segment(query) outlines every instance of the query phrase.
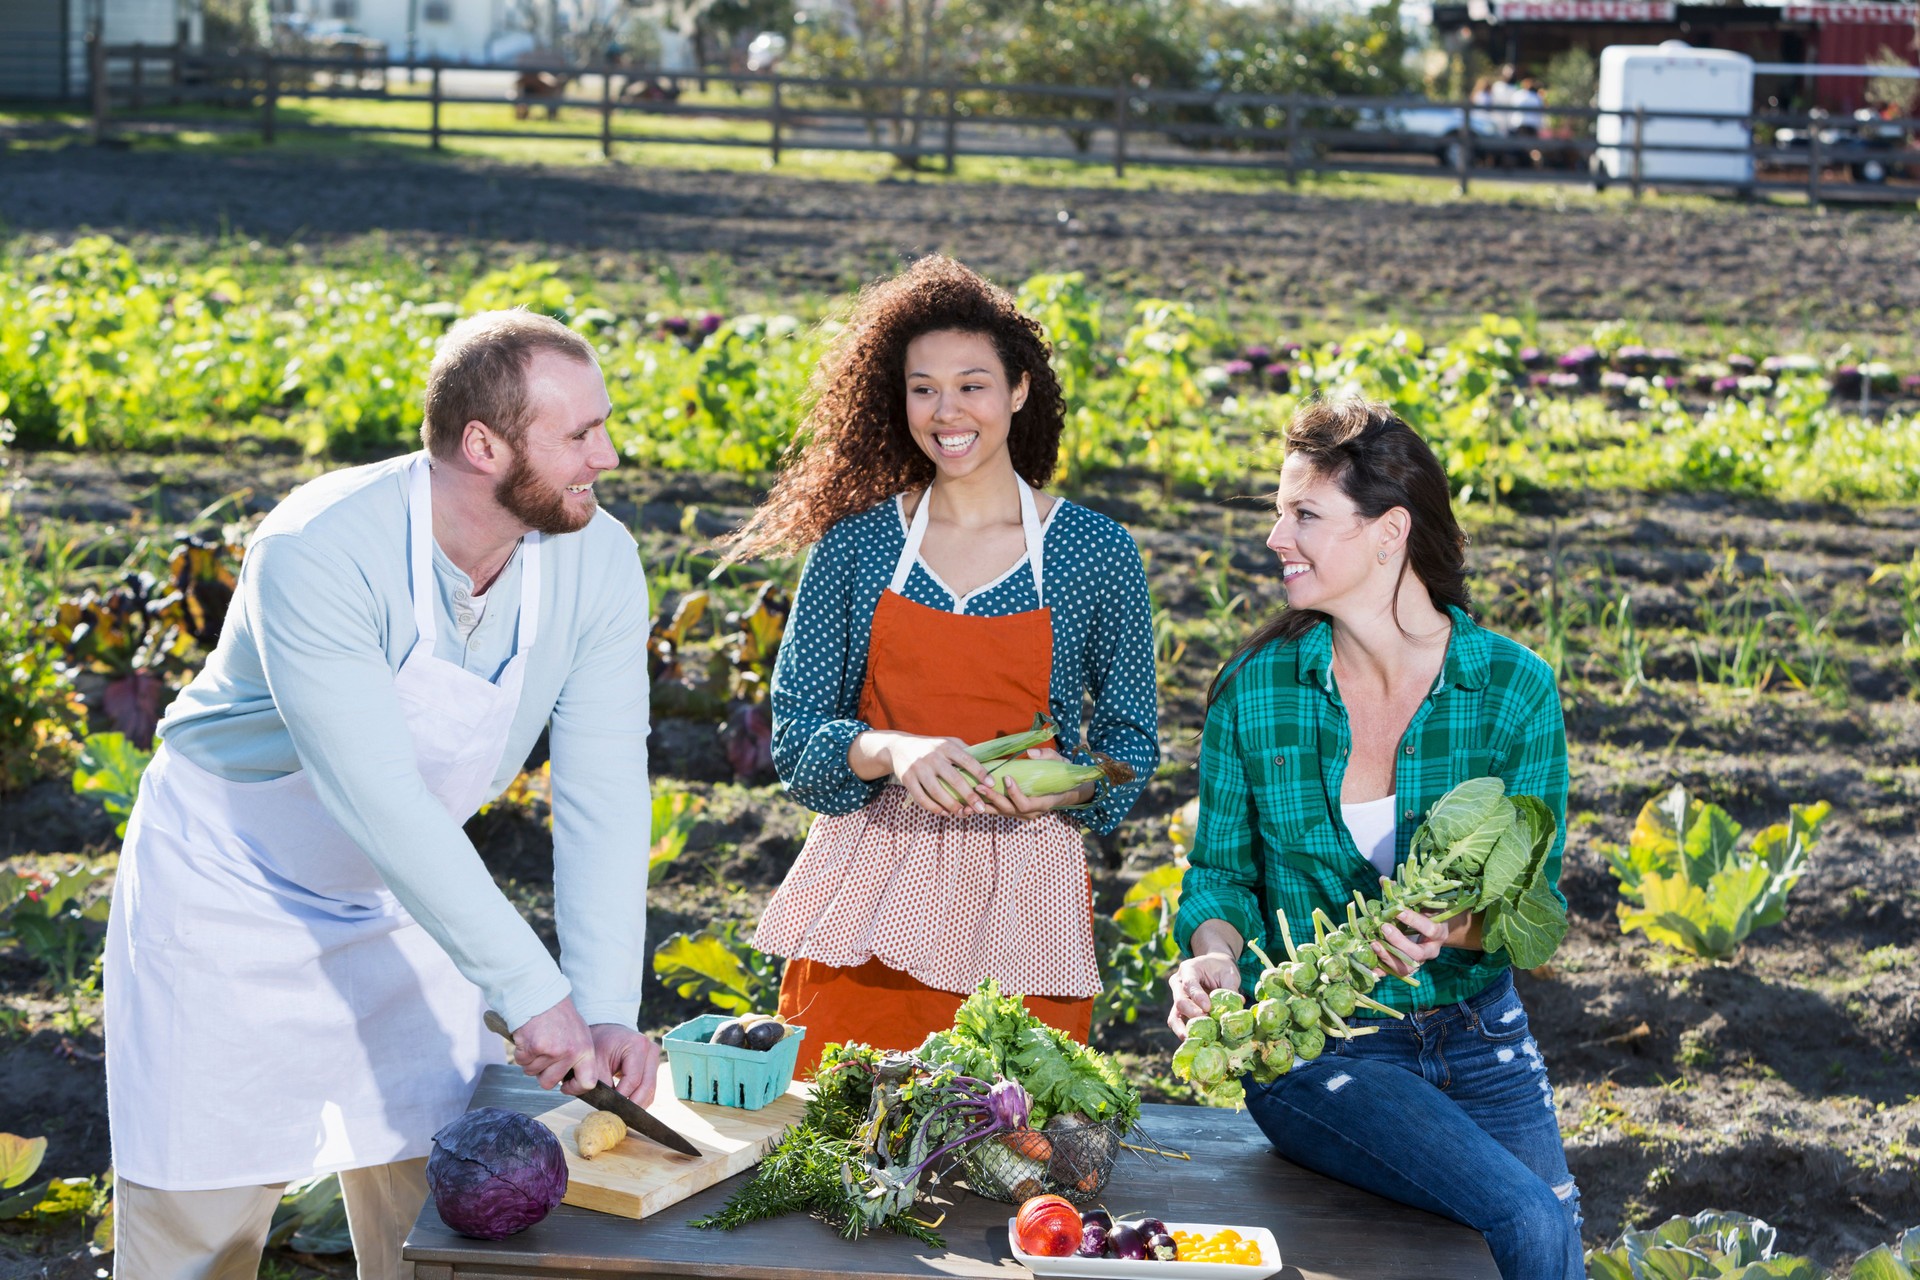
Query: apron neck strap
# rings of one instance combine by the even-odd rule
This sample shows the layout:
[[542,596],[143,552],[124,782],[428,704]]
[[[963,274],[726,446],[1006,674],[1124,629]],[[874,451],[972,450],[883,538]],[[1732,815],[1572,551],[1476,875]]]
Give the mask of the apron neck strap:
[[[1032,489],[1026,482],[1016,476],[1027,559],[1039,605],[1044,608],[1043,571],[1044,535]],[[929,523],[931,492],[931,487],[924,491],[908,529],[904,547],[896,566],[890,589],[897,594],[903,591],[913,565],[919,555]]]
[[[437,637],[437,609],[433,573],[433,553],[431,471],[428,455],[423,452],[413,462],[409,493],[409,560],[411,569],[413,614],[419,638],[430,654]],[[523,559],[516,653],[529,653],[537,637],[541,586],[540,557],[542,534],[530,531],[523,539],[520,549]]]

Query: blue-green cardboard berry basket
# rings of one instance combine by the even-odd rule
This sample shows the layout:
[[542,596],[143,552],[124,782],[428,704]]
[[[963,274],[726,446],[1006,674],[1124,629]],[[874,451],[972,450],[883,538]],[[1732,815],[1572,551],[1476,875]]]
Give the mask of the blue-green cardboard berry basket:
[[709,1037],[723,1023],[731,1020],[728,1015],[712,1014],[697,1017],[670,1030],[663,1039],[676,1098],[757,1111],[785,1093],[793,1079],[800,1045],[806,1031],[805,1026],[790,1026],[781,1041],[769,1050],[759,1051],[711,1043]]

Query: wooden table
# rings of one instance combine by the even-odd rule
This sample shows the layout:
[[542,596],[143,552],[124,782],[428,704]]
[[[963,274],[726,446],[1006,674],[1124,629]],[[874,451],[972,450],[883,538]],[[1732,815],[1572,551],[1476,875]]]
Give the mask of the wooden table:
[[[883,1231],[849,1243],[818,1221],[799,1214],[724,1232],[693,1229],[687,1220],[718,1210],[751,1174],[741,1174],[648,1219],[635,1221],[562,1205],[540,1223],[501,1242],[463,1238],[443,1225],[430,1199],[405,1242],[404,1257],[417,1263],[417,1280],[479,1280],[555,1276],[738,1277],[742,1280],[933,1277],[967,1280],[1026,1280],[1030,1272],[1011,1259],[1005,1225],[1014,1208],[944,1185],[935,1191],[948,1215],[939,1230],[948,1244],[945,1253]],[[1190,1153],[1190,1162],[1122,1154],[1103,1197],[1104,1204],[1128,1213],[1151,1213],[1164,1219],[1266,1226],[1274,1232],[1283,1257],[1285,1280],[1395,1280],[1413,1275],[1438,1280],[1497,1280],[1498,1274],[1480,1233],[1423,1211],[1400,1206],[1293,1165],[1277,1157],[1248,1114],[1191,1106],[1144,1106],[1142,1127],[1164,1146]],[[489,1066],[470,1103],[540,1114],[556,1102],[514,1067]]]

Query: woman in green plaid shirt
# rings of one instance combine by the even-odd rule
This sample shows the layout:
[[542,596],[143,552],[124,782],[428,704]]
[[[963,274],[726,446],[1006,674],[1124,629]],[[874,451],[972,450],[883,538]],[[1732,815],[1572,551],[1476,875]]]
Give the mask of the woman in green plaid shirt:
[[[1200,762],[1200,812],[1175,930],[1187,958],[1173,975],[1171,1026],[1180,1035],[1220,986],[1252,991],[1262,969],[1247,940],[1282,955],[1275,915],[1285,913],[1294,937],[1312,936],[1314,908],[1339,916],[1355,890],[1371,896],[1406,857],[1411,837],[1431,804],[1469,777],[1500,776],[1509,794],[1541,797],[1560,826],[1545,872],[1556,892],[1564,838],[1568,767],[1560,702],[1552,668],[1520,644],[1478,627],[1469,617],[1464,548],[1444,472],[1429,446],[1385,406],[1350,401],[1306,405],[1290,423],[1270,548],[1278,555],[1289,608],[1259,629],[1226,664],[1212,686]],[[1482,951],[1477,914],[1439,922],[1406,910],[1375,947],[1381,969],[1414,980],[1382,984],[1372,993],[1407,1016],[1350,1019],[1378,1033],[1339,1041],[1266,1086],[1246,1079],[1247,1106],[1280,1153],[1296,1163],[1481,1229],[1504,1277],[1550,1280],[1584,1277],[1577,1189],[1568,1171],[1545,1067],[1502,953]]]

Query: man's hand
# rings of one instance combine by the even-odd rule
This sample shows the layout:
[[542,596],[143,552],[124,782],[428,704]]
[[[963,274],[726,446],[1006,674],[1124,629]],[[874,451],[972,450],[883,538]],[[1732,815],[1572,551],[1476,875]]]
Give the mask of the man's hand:
[[654,1095],[661,1051],[658,1045],[648,1037],[620,1024],[593,1024],[590,1030],[602,1078],[613,1081],[616,1090],[642,1107],[649,1106]]
[[514,1061],[527,1075],[535,1077],[542,1089],[554,1089],[572,1071],[572,1077],[562,1088],[563,1092],[576,1096],[601,1081],[595,1039],[569,997],[514,1029]]

